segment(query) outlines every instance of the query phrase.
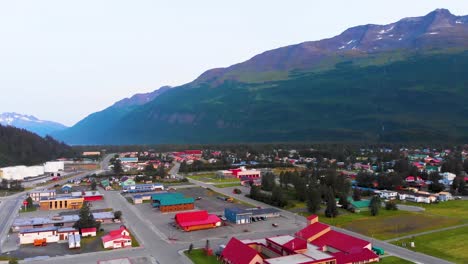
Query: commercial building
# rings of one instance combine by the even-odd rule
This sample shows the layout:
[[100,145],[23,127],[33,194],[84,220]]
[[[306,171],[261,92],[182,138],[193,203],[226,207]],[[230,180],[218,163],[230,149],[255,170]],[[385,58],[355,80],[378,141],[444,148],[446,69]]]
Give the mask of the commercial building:
[[84,201],[98,201],[103,200],[103,195],[101,194],[97,191],[83,191],[81,192],[72,192],[71,194],[73,198],[80,198],[80,197],[84,199]]
[[101,154],[101,152],[97,151],[87,151],[89,152],[84,152],[83,151],[82,156],[100,156]]
[[394,191],[382,190],[378,190],[374,192],[375,194],[379,195],[380,198],[384,199],[393,200],[398,198],[398,192]]
[[280,217],[280,210],[273,208],[252,208],[246,209],[235,207],[230,208],[225,208],[224,215],[230,222],[238,224],[245,224],[250,223],[256,219],[262,218],[263,219],[275,217]]
[[247,169],[243,166],[237,169],[223,170],[219,171],[216,173],[217,177],[223,178],[228,177],[233,177],[246,180],[247,179],[256,179],[261,177],[261,172],[260,170],[252,169]]
[[52,199],[56,197],[56,190],[42,190],[40,191],[32,191],[28,193],[28,196],[31,197],[34,202],[38,202],[45,199]]
[[215,228],[221,226],[221,222],[220,218],[213,214],[208,214],[208,212],[204,210],[200,211],[188,212],[183,213],[179,213],[175,215],[175,221],[180,228],[185,231],[193,231],[198,230]]
[[[72,227],[79,219],[79,215],[65,215],[61,216],[59,215],[49,217],[44,217],[22,218],[16,218],[12,225],[12,232],[18,232],[27,229],[37,228],[58,227],[56,228]],[[101,212],[97,213],[93,213],[94,218],[98,221],[104,224],[113,223],[114,216],[113,212]]]
[[47,173],[54,173],[65,170],[64,169],[64,162],[62,161],[49,161],[44,164],[44,171]]
[[52,198],[46,199],[39,201],[40,209],[43,210],[54,210],[79,209],[83,206],[84,198],[80,197],[75,198],[73,197],[55,197],[57,198]]
[[91,227],[93,228],[81,228],[81,235],[84,237],[94,237],[96,236],[97,228],[95,227]]
[[161,184],[132,184],[130,185],[126,185],[122,186],[122,190],[123,192],[132,193],[146,192],[159,191],[164,191],[164,186]]
[[19,233],[19,238],[20,244],[33,244],[35,240],[46,239],[46,243],[51,243],[55,242],[68,240],[70,235],[79,235],[78,229],[70,228],[48,227],[41,228],[34,228],[21,230]]
[[121,226],[118,230],[113,230],[109,232],[110,233],[106,235],[101,238],[102,239],[103,247],[106,249],[114,249],[127,247],[131,246],[132,240],[132,239],[129,232],[126,228],[125,226]]
[[180,193],[162,193],[160,194],[153,194],[152,199],[153,207],[159,208],[161,212],[172,212],[188,210],[194,210],[194,202],[195,202],[194,198],[189,197],[185,197]]
[[240,240],[232,238],[221,253],[220,259],[222,263],[231,264],[252,264],[256,263],[263,264],[337,264],[364,263],[379,262],[379,257],[372,251],[372,247],[370,242],[331,230],[329,226],[318,222],[318,217],[314,215],[308,218],[309,225],[305,228],[293,235],[283,235],[253,240]]

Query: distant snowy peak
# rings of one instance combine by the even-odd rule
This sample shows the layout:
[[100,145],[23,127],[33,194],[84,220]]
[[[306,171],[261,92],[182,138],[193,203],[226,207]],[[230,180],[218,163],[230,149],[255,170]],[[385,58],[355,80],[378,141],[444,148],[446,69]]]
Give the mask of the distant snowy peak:
[[25,115],[17,113],[11,112],[7,112],[0,114],[0,124],[6,126],[11,126],[27,130],[35,133],[41,136],[49,135],[51,132],[65,129],[67,127],[59,123],[50,121],[41,120],[31,115]]

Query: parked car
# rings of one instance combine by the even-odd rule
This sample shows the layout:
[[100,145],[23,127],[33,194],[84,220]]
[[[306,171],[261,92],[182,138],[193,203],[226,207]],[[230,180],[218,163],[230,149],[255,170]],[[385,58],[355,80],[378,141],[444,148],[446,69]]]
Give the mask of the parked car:
[[272,223],[273,228],[274,227],[278,227],[278,224],[276,223]]
[[196,197],[195,201],[196,200],[201,200],[203,198],[201,197]]

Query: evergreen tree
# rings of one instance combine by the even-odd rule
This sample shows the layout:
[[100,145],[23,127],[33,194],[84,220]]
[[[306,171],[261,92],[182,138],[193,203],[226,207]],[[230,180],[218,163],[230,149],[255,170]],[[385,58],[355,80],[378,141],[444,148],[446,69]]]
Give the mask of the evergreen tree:
[[283,193],[281,188],[277,186],[275,186],[272,191],[272,193],[271,200],[273,204],[279,207],[284,207],[287,203],[286,199]]
[[354,188],[353,193],[353,200],[356,201],[360,201],[361,199],[361,193],[360,189],[356,188]]
[[90,210],[89,206],[87,202],[85,202],[79,212],[79,220],[72,226],[75,228],[80,230],[82,228],[87,228],[96,227],[98,230],[101,224],[95,220],[93,215]]
[[378,215],[381,205],[381,200],[379,196],[373,196],[370,202],[369,207],[370,211],[372,216],[374,216]]
[[338,215],[338,211],[336,203],[335,196],[333,193],[333,191],[330,187],[328,190],[327,199],[327,206],[325,210],[325,216],[331,218],[331,217],[335,217]]
[[33,208],[34,206],[33,200],[29,195],[28,198],[25,200],[28,202],[27,206],[28,210],[29,208]]
[[114,214],[114,219],[116,219],[121,220],[122,214],[122,212],[120,211],[115,211]]
[[342,194],[340,194],[339,197],[339,203],[342,207],[344,209],[348,209],[349,205],[349,202],[346,195]]
[[258,186],[252,185],[250,191],[249,197],[252,199],[257,199],[259,196],[260,191]]
[[91,183],[91,190],[95,191],[97,188],[97,184],[95,180],[94,179]]
[[190,254],[192,251],[194,246],[192,242],[189,246],[188,250],[188,254]]
[[113,172],[117,175],[119,175],[124,172],[123,171],[122,165],[120,159],[115,159],[115,161],[113,163]]
[[315,186],[310,183],[308,188],[307,197],[307,207],[309,212],[314,214],[318,212],[320,209],[320,205],[322,200],[320,190]]

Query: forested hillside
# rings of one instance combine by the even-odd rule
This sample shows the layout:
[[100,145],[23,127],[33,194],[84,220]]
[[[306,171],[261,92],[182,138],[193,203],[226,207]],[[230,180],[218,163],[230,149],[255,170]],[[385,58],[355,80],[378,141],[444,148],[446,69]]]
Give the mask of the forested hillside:
[[48,136],[44,138],[23,129],[20,129],[9,126],[4,126],[0,125],[0,167],[19,165],[32,165],[41,163],[46,161],[65,156],[71,156],[73,152],[72,148],[65,144],[59,142]]

